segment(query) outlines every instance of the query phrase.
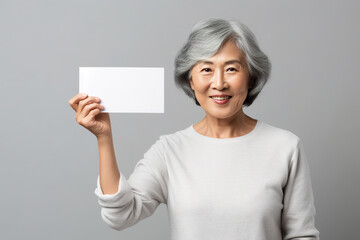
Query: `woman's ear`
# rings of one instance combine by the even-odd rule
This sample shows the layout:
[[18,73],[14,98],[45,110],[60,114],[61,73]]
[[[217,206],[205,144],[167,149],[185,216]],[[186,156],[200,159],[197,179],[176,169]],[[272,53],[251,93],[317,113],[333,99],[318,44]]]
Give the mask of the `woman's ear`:
[[194,90],[192,78],[190,78],[190,86],[192,90]]

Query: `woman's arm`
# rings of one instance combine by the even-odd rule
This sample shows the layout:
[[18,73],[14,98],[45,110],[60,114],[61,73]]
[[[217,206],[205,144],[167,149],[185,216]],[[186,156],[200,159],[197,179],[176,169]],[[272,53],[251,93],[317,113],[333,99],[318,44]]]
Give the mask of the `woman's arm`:
[[282,224],[283,240],[301,240],[319,240],[319,232],[315,226],[315,217],[316,213],[311,179],[310,170],[302,143],[300,139],[298,139],[296,148],[292,157],[290,166],[289,167],[289,173],[287,182],[283,190],[284,195],[283,199]]
[[118,190],[120,176],[114,151],[114,148],[112,134],[109,135],[103,136],[97,138],[99,151],[100,167],[100,181],[102,192],[105,194],[115,194]]
[[[142,159],[138,161],[133,172],[128,179],[125,176],[122,172],[117,169],[116,161],[113,152],[112,144],[109,144],[110,139],[106,138],[99,141],[99,147],[101,144],[100,161],[102,178],[103,183],[100,183],[100,175],[97,180],[97,186],[95,190],[95,194],[98,198],[98,202],[101,207],[101,216],[105,223],[112,228],[120,231],[133,225],[152,214],[156,209],[160,203],[167,203],[167,169],[165,160],[163,156],[164,149],[162,140],[159,140],[149,148]],[[101,190],[115,192],[111,194],[106,194]],[[105,187],[101,184],[109,184]]]

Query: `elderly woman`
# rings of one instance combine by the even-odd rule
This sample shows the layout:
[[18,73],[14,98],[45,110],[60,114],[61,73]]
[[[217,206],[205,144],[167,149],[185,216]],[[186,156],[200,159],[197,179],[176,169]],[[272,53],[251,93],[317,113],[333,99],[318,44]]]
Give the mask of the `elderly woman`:
[[211,18],[201,21],[195,25],[186,43],[177,55],[175,63],[175,81],[205,112],[205,116],[199,122],[172,134],[162,135],[157,140],[137,163],[133,172],[128,179],[118,170],[113,147],[109,113],[101,113],[102,107],[98,98],[78,95],[71,99],[69,103],[77,113],[77,121],[96,135],[98,142],[100,157],[100,171],[95,192],[101,207],[101,215],[106,224],[115,229],[120,230],[127,228],[152,214],[161,202],[167,205],[171,229],[171,240],[205,240],[218,239],[231,240],[240,239],[269,240],[292,239],[319,239],[319,232],[315,227],[315,209],[309,167],[301,140],[293,133],[250,117],[243,112],[243,106],[250,106],[257,97],[269,77],[271,66],[267,56],[261,51],[253,34],[245,25],[232,21]]

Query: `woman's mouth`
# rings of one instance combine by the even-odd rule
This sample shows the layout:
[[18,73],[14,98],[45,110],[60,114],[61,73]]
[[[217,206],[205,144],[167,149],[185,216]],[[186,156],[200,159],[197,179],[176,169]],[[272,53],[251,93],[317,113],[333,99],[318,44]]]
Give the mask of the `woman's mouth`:
[[216,97],[210,96],[210,97],[215,103],[220,104],[224,104],[228,102],[232,96],[222,97]]

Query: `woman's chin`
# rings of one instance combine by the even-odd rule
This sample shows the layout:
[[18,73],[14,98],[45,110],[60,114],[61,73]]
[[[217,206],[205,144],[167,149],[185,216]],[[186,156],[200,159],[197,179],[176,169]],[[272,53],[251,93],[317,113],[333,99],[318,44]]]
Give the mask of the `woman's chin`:
[[225,110],[216,110],[212,111],[206,112],[208,116],[211,116],[212,118],[221,119],[225,119],[233,117],[235,115],[233,111]]

